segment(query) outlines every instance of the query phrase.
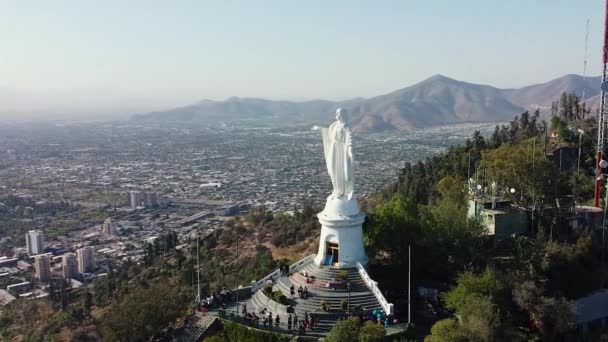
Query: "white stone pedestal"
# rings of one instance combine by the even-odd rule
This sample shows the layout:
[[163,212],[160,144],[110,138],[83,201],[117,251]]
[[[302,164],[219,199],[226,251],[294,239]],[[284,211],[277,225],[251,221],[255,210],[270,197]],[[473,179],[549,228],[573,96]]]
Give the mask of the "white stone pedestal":
[[351,268],[356,267],[356,261],[366,266],[367,260],[363,244],[362,225],[366,214],[360,210],[355,199],[332,199],[328,198],[325,208],[322,212],[317,215],[322,226],[318,252],[314,260],[315,265],[324,265],[327,254],[328,244],[338,244],[338,262],[332,267],[345,268]]

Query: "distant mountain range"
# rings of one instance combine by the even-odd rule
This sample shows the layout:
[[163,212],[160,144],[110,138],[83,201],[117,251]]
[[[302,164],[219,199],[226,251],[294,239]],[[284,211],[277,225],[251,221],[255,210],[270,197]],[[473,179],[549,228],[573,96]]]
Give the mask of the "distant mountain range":
[[580,96],[584,93],[588,103],[593,107],[598,107],[601,77],[586,77],[570,74],[547,82],[516,89],[501,89],[490,86],[459,81],[440,75],[433,76],[419,83],[387,94],[369,98],[358,98],[345,101],[328,101],[324,100],[302,101],[277,101],[254,98],[243,98],[233,97],[223,101],[204,100],[195,104],[166,111],[135,115],[134,120],[161,122],[175,121],[209,123],[242,120],[270,119],[274,118],[302,122],[331,122],[333,110],[339,107],[346,108],[349,112],[351,122],[355,131],[400,130],[460,123],[506,121],[526,110],[533,110],[537,108],[546,113],[550,107],[552,101],[558,100],[562,92],[575,92]]

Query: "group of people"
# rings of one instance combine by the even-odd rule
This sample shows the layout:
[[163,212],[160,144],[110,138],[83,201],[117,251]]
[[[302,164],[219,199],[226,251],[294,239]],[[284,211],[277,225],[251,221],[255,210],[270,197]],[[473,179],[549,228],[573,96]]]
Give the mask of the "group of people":
[[[308,289],[306,286],[302,287],[301,284],[298,288],[298,294],[299,298],[303,299],[307,299],[309,294]],[[295,294],[295,288],[293,284],[292,284],[290,288],[290,294],[292,299],[294,298]]]
[[305,312],[304,320],[299,320],[296,312],[292,317],[291,313],[288,317],[288,329],[291,333],[293,326],[293,330],[297,330],[300,335],[305,335],[306,330],[313,330],[315,326],[319,324],[319,317],[317,314]]
[[201,299],[201,312],[204,314],[208,309],[216,307],[220,308],[225,310],[226,308],[225,302],[232,297],[232,291],[226,288],[221,289],[223,290],[213,292],[210,296]]
[[[262,317],[259,316],[254,313],[247,313],[246,304],[244,304],[242,310],[243,316],[251,327],[259,328],[261,319],[264,330],[268,328],[273,329],[273,324],[276,329],[280,328],[281,320],[279,314],[273,315],[273,313],[267,309],[263,309],[260,313]],[[297,313],[289,314],[287,320],[287,330],[291,332],[295,331],[304,336],[307,330],[313,330],[315,326],[319,324],[319,318],[318,314],[305,312],[304,319],[299,318]]]
[[[280,324],[280,316],[277,314],[273,316],[272,312],[264,308],[260,313],[262,317],[257,316],[255,313],[244,313],[244,317],[247,319],[249,324],[253,327],[259,328],[259,322],[261,318],[264,329],[268,328],[272,328],[274,322],[274,326],[278,329]],[[268,315],[264,314],[268,311]]]
[[364,321],[372,321],[375,323],[381,324],[387,327],[392,323],[391,318],[382,310],[374,309],[370,314],[369,312],[361,316],[360,318]]
[[[243,303],[242,308],[242,313],[243,317],[247,320],[248,324],[252,327],[259,328],[259,325],[260,317],[253,312],[252,313],[248,313],[246,303]],[[264,318],[265,323],[263,324],[266,325],[266,318]]]

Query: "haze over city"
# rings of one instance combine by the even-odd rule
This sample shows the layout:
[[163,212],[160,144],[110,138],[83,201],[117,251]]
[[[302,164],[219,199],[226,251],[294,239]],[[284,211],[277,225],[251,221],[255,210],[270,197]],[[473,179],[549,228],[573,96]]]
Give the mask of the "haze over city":
[[403,342],[608,341],[608,226],[608,0],[398,0],[376,1],[194,0],[0,1],[0,341],[159,342]]
[[180,1],[176,2],[146,1],[84,3],[79,1],[5,1],[0,4],[0,39],[3,43],[0,55],[0,119],[65,116],[126,118],[132,114],[186,105],[205,99],[223,99],[233,96],[296,100],[309,99],[340,99],[375,96],[416,83],[435,74],[441,74],[460,80],[503,88],[520,87],[583,71],[585,20],[591,19],[587,75],[596,76],[600,71],[601,15],[597,1],[514,1],[502,2],[471,0],[456,2],[444,0],[429,6],[427,1],[390,1],[382,2],[350,1],[293,3],[281,1],[248,2]]

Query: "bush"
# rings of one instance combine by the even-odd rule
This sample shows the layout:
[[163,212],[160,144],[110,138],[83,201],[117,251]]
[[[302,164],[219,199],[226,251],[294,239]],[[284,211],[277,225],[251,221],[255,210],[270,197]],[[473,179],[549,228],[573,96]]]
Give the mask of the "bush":
[[331,330],[329,335],[325,341],[330,342],[358,342],[359,328],[359,324],[357,320],[351,319],[340,321],[334,325]]
[[330,306],[328,302],[324,300],[323,299],[320,303],[320,309],[326,312],[328,312],[330,310]]
[[286,342],[290,341],[291,337],[286,335],[281,335],[248,328],[248,327],[232,322],[222,322],[222,330],[220,333],[223,337],[222,341],[238,341],[261,342]]
[[273,300],[283,305],[287,305],[288,303],[287,298],[283,293],[279,291],[276,291],[272,293],[272,296]]
[[272,285],[265,285],[263,288],[263,293],[268,297],[272,298],[273,289]]
[[166,285],[157,285],[146,289],[139,288],[129,293],[120,300],[115,302],[108,307],[102,317],[99,325],[105,341],[145,340],[159,333],[175,320],[183,315],[188,300],[181,295],[176,288]]
[[359,332],[359,342],[379,342],[383,341],[386,334],[386,330],[381,324],[377,324],[371,321],[366,321],[360,329]]
[[344,270],[338,273],[336,277],[338,281],[344,282],[345,281],[348,279],[348,271]]
[[454,319],[444,319],[437,322],[432,326],[431,330],[431,334],[425,337],[424,342],[433,342],[456,341],[469,341],[465,331],[459,323],[459,322]]
[[342,300],[340,304],[341,309],[345,311],[348,309],[348,301],[346,299],[342,299]]

